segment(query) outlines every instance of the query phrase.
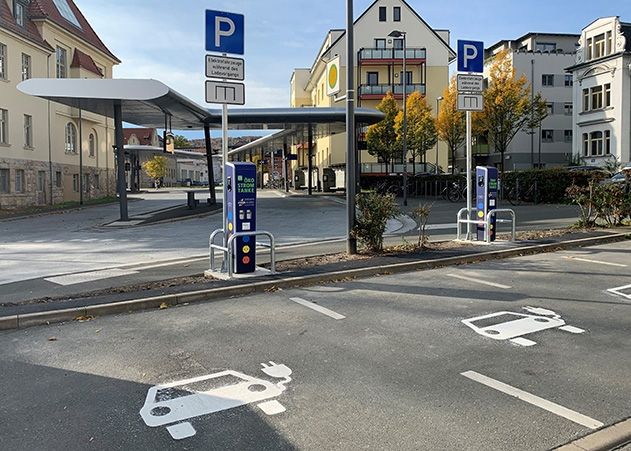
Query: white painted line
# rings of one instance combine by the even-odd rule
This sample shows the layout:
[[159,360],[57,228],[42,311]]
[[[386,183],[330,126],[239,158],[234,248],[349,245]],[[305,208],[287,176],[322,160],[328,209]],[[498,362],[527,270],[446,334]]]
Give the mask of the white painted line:
[[618,267],[627,267],[627,265],[626,264],[622,264],[597,260],[588,259],[570,256],[566,256],[565,259],[575,260],[578,261],[589,263],[599,264],[604,265]]
[[591,429],[597,429],[605,425],[604,424],[591,418],[547,400],[493,379],[473,371],[462,372],[461,375],[475,381],[521,400],[574,422]]
[[572,326],[566,325],[568,326],[565,326],[559,327],[560,330],[571,333],[576,334],[581,334],[585,332],[585,330]]
[[510,340],[510,342],[517,345],[526,347],[530,347],[536,345],[536,342],[533,341],[528,339],[522,338],[515,338]]
[[110,269],[108,270],[104,270],[87,272],[47,278],[43,279],[45,280],[60,285],[65,286],[94,281],[128,275],[137,274],[138,272],[134,270]]
[[132,268],[137,271],[141,271],[145,270],[152,269],[169,266],[172,266],[185,263],[190,263],[203,260],[208,260],[207,256],[202,257],[197,257],[181,260],[162,263],[157,263],[157,264],[138,267]]
[[290,298],[290,300],[297,303],[337,320],[345,319],[345,316],[344,316],[326,308],[309,301],[300,298],[294,297],[296,298]]
[[258,407],[266,414],[270,416],[285,412],[286,408],[280,403],[276,400],[269,401],[258,404],[257,408]]
[[471,277],[464,276],[456,274],[447,274],[447,276],[475,283],[477,283],[494,287],[504,289],[511,289],[512,287],[510,286],[494,283]]
[[613,288],[606,290],[609,292],[617,295],[622,296],[628,299],[631,299],[631,294],[627,294],[622,292],[623,290],[627,290],[631,289],[631,285],[625,285],[627,286],[616,287],[618,288]]
[[175,440],[180,440],[194,436],[196,432],[191,423],[187,422],[179,423],[167,427],[167,430],[171,436]]

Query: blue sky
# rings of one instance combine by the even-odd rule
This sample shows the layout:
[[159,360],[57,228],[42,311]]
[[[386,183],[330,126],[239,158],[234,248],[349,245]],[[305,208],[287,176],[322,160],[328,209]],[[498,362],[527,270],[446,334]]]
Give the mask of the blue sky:
[[[204,105],[204,9],[213,9],[241,13],[246,17],[246,98],[248,107],[286,107],[289,103],[289,80],[294,67],[310,67],[327,31],[332,28],[345,28],[345,0],[218,0],[214,1],[182,0],[178,2],[163,0],[74,0],[104,42],[122,61],[113,74],[118,78],[154,78],[162,81],[189,98]],[[527,2],[500,0],[471,1],[455,0],[431,1],[409,0],[409,4],[434,28],[452,30],[452,49],[458,39],[483,40],[487,46],[503,39],[514,39],[530,31],[576,33],[598,17],[617,15],[631,23],[631,2],[627,0],[612,0],[594,3],[583,0],[531,0]],[[354,0],[356,18],[371,4],[373,0]]]

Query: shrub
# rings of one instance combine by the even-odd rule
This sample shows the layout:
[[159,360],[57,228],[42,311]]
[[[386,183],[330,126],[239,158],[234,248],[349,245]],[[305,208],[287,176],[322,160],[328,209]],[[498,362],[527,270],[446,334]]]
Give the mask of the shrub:
[[575,185],[570,186],[566,191],[567,196],[571,201],[579,206],[581,214],[579,221],[579,225],[585,227],[591,227],[597,224],[599,220],[603,225],[616,226],[622,223],[625,218],[631,215],[631,194],[625,194],[624,187],[619,185],[612,184],[598,185],[592,182],[586,187],[582,187]]
[[425,247],[429,240],[429,237],[426,229],[429,218],[433,204],[422,204],[415,208],[412,213],[414,218],[418,221],[419,225],[419,229],[418,241],[417,246],[421,249]]
[[354,236],[365,246],[371,251],[376,252],[382,251],[383,247],[383,236],[386,229],[387,221],[397,216],[399,209],[393,194],[381,194],[373,192],[359,194],[356,199],[358,214],[357,220],[353,232]]

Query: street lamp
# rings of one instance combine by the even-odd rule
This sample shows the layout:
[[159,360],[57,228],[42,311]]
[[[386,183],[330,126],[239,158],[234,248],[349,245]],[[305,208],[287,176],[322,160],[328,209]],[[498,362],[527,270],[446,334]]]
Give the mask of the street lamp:
[[407,91],[407,82],[406,59],[406,32],[402,31],[394,30],[387,36],[395,38],[402,38],[403,44],[403,80],[402,84],[403,90],[403,141],[402,146],[403,168],[403,206],[408,206],[407,197],[408,193],[407,178],[407,107],[406,103]]
[[[439,151],[439,141],[437,137],[436,148],[436,155],[435,174],[438,175],[439,173],[439,155],[438,157]],[[443,99],[443,98],[444,97],[440,96],[436,99],[437,104],[436,115],[436,119],[439,119],[438,118],[440,103]]]

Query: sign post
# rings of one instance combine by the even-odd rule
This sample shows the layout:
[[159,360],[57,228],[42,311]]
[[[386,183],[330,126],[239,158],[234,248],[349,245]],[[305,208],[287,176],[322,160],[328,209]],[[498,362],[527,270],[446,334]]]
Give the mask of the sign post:
[[[483,85],[483,76],[478,74],[482,74],[484,67],[484,43],[479,41],[470,41],[458,40],[458,71],[467,73],[458,75],[458,110],[462,111],[466,111],[466,142],[467,210],[468,220],[471,220],[471,214],[473,210],[472,201],[472,122],[471,111],[483,111],[483,97],[482,93]],[[471,223],[467,222],[467,240],[471,239],[472,230]]]

